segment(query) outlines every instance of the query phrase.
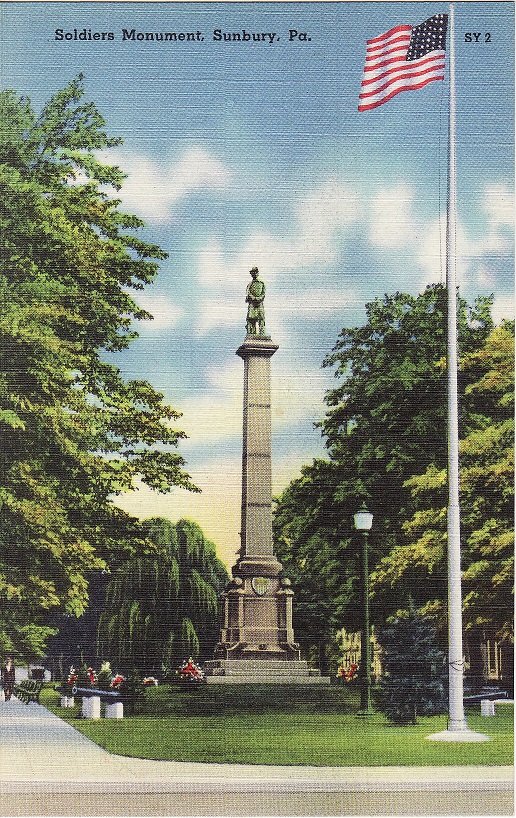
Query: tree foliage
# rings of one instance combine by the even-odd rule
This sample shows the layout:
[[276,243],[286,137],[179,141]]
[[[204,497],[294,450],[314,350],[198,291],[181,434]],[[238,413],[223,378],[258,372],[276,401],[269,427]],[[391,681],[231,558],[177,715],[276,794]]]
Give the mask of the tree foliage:
[[[462,360],[463,371],[474,380],[465,388],[469,411],[463,423],[463,435],[460,442],[461,520],[464,616],[468,629],[484,627],[496,630],[501,637],[512,636],[513,541],[514,455],[514,325],[505,322],[492,331],[481,348],[464,356]],[[444,625],[447,567],[446,505],[447,501],[446,469],[432,465],[406,482],[413,498],[414,512],[404,525],[403,540],[379,562],[371,579],[375,596],[387,595],[399,598],[402,589],[410,588],[415,601]]]
[[336,630],[353,621],[354,613],[349,604],[351,599],[359,599],[358,577],[359,564],[348,522],[353,509],[352,499],[340,494],[339,489],[348,476],[345,468],[339,471],[337,464],[317,459],[311,465],[303,467],[301,477],[291,483],[277,501],[274,518],[275,550],[295,588],[295,603],[293,607],[293,623],[295,636],[306,656],[319,663],[324,673],[328,672],[329,661],[333,658],[332,637]]
[[76,617],[84,611],[88,597],[87,572],[102,570],[144,547],[145,541],[135,521],[112,505],[111,497],[131,488],[136,475],[157,491],[167,491],[176,485],[192,488],[179,454],[174,450],[183,434],[174,428],[179,415],[147,381],[126,381],[105,354],[125,349],[135,336],[133,321],[152,317],[138,306],[130,293],[151,281],[165,252],[134,234],[143,222],[119,209],[120,201],[107,195],[106,188],[119,189],[125,176],[120,169],[101,163],[97,153],[121,142],[106,135],[104,120],[93,103],[84,101],[81,75],[51,98],[37,116],[27,99],[7,90],[0,95],[0,178],[1,192],[0,227],[3,239],[0,255],[0,286],[2,309],[0,320],[0,426],[3,438],[0,450],[0,545],[0,628],[15,647],[21,628],[44,622],[47,612],[60,607]]
[[[322,602],[324,626],[319,631],[320,640],[343,625],[356,628],[359,623],[359,582],[358,541],[351,517],[364,499],[375,518],[370,539],[370,567],[372,571],[372,620],[381,624],[401,607],[406,609],[410,595],[430,613],[435,602],[446,598],[446,572],[443,568],[443,505],[431,511],[429,498],[422,498],[418,478],[442,495],[446,466],[446,292],[441,286],[432,286],[416,297],[397,292],[366,305],[367,320],[364,326],[343,329],[325,365],[335,367],[336,386],[326,394],[327,414],[321,425],[329,457],[309,464],[278,499],[275,520],[276,551],[293,579],[297,600],[315,607]],[[465,578],[467,610],[473,615],[474,603],[489,606],[477,581],[483,571],[486,587],[507,577],[506,552],[495,571],[494,549],[497,541],[486,532],[496,529],[502,555],[511,518],[508,508],[510,489],[504,478],[495,485],[495,474],[510,474],[508,411],[507,329],[493,329],[489,299],[479,298],[471,307],[460,299],[458,324],[461,367],[459,374],[464,502],[473,528],[468,534],[470,550]],[[315,642],[316,635],[302,616],[298,618],[297,639]],[[479,432],[491,460],[489,484],[482,460],[478,461]],[[499,605],[507,614],[507,599],[500,594]],[[498,439],[499,458],[489,440]],[[410,525],[413,550],[407,550]],[[432,531],[439,530],[439,543]]]
[[393,723],[400,724],[417,723],[417,716],[432,715],[445,712],[446,706],[445,688],[446,684],[446,673],[445,656],[439,645],[436,631],[433,623],[417,612],[411,603],[408,611],[397,617],[386,627],[380,629],[377,634],[382,656],[382,673],[380,677],[377,701],[379,708]]
[[182,519],[175,525],[165,519],[155,518],[142,524],[148,537],[160,550],[160,557],[139,557],[114,573],[107,587],[106,597],[98,628],[98,655],[123,668],[135,667],[145,672],[161,672],[164,667],[175,668],[186,656],[208,658],[211,654],[218,636],[218,596],[228,581],[227,571],[216,556],[213,544],[206,540],[198,524]]
[[[332,462],[349,462],[373,511],[381,522],[382,529],[397,535],[410,507],[411,493],[405,482],[420,470],[421,464],[442,467],[446,462],[446,290],[440,286],[429,286],[418,297],[400,293],[385,296],[366,305],[367,323],[361,327],[343,329],[333,351],[324,362],[326,366],[334,366],[338,385],[327,393],[325,399],[328,409],[322,428]],[[480,348],[492,327],[488,300],[481,298],[471,307],[459,300],[458,328],[461,354],[466,355]],[[462,373],[460,387],[463,397],[469,378]],[[462,421],[468,407],[462,402]]]

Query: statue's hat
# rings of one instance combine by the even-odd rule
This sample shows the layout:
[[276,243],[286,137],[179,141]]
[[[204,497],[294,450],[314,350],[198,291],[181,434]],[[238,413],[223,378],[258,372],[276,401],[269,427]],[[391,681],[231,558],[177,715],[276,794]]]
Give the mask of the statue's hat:
[[251,274],[260,272],[256,266],[249,271]]

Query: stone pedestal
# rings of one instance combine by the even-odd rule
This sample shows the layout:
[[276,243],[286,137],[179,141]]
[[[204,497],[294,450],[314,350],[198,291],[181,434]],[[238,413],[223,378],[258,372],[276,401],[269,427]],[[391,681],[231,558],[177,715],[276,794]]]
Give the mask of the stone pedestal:
[[116,702],[111,704],[106,704],[105,711],[105,717],[109,719],[123,719],[123,702]]
[[101,702],[99,696],[92,696],[90,697],[84,697],[82,701],[82,717],[89,719],[101,719]]
[[481,716],[488,717],[495,716],[495,702],[488,700],[481,700]]
[[270,360],[278,348],[268,336],[249,335],[236,352],[244,362],[243,438],[242,471],[241,544],[238,560],[232,570],[233,578],[220,600],[222,612],[221,633],[214,654],[214,660],[206,663],[205,670],[207,683],[292,683],[323,682],[317,671],[309,671],[307,663],[300,660],[299,646],[295,642],[292,624],[292,591],[289,580],[281,576],[282,566],[273,553],[272,522],[271,433]]

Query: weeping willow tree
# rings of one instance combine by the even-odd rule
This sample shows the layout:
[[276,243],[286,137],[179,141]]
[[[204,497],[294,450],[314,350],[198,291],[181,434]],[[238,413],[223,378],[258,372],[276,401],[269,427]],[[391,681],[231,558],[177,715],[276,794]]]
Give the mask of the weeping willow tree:
[[205,538],[199,525],[184,519],[175,524],[165,519],[155,518],[144,523],[147,535],[159,547],[160,557],[140,557],[116,571],[108,584],[105,601],[98,628],[98,655],[109,660],[119,668],[135,667],[144,672],[161,672],[164,667],[176,667],[181,660],[188,656],[204,659],[211,655],[218,635],[218,596],[228,580],[227,572],[216,556],[214,545]]

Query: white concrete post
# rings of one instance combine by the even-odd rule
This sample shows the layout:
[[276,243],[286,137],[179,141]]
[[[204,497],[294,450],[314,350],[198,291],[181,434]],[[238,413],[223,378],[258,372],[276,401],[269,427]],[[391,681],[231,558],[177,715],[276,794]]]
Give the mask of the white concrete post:
[[107,704],[105,710],[105,717],[113,719],[123,719],[123,702],[116,702],[111,704]]
[[93,696],[91,697],[84,697],[82,705],[82,714],[84,718],[93,719],[100,719],[101,715],[100,704],[100,696]]

